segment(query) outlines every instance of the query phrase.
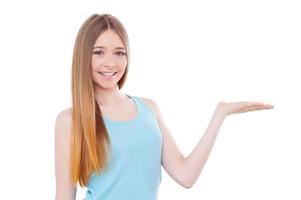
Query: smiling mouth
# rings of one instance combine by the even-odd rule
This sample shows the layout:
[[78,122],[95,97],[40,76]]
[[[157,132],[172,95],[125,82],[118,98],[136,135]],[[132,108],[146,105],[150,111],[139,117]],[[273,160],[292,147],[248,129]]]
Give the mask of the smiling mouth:
[[105,72],[98,72],[99,74],[110,77],[110,76],[114,76],[117,72],[109,72],[111,73]]
[[117,72],[105,73],[107,72],[97,72],[104,77],[105,77],[109,78],[114,76]]

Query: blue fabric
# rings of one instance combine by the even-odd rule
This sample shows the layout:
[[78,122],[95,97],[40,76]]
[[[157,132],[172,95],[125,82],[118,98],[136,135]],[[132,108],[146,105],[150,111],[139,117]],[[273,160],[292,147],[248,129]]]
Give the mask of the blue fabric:
[[161,163],[162,141],[162,137],[155,113],[151,109],[148,105],[143,102],[140,97],[127,95],[134,100],[138,113],[135,118],[125,122],[119,121],[113,121],[107,118],[104,118],[105,123],[110,139],[112,146],[112,154],[110,154],[108,168],[102,173],[98,175],[94,172],[91,176],[88,182],[85,200],[157,200],[159,186],[161,182]]

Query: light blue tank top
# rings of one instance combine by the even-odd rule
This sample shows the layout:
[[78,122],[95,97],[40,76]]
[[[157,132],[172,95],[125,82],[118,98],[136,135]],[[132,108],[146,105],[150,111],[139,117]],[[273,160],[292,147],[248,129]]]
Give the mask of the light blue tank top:
[[85,200],[157,200],[159,186],[161,182],[161,163],[162,137],[159,126],[157,122],[156,115],[151,108],[140,99],[140,97],[126,95],[132,98],[136,106],[138,113],[135,118],[128,121],[113,121],[105,117],[104,120],[110,138],[112,149],[112,153],[109,157],[109,164],[105,171],[104,171],[98,175],[94,172],[89,178]]

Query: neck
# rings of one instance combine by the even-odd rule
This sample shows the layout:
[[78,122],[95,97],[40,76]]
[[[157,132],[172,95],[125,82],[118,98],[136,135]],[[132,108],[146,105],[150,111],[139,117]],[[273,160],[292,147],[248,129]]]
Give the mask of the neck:
[[117,105],[123,100],[126,98],[126,95],[122,93],[119,89],[118,85],[115,85],[115,87],[108,89],[97,87],[94,88],[95,99],[99,106],[110,106]]

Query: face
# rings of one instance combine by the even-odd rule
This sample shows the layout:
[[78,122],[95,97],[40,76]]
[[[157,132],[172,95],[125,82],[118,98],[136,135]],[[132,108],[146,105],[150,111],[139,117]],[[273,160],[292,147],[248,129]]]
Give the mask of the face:
[[111,30],[107,30],[100,35],[97,39],[94,45],[91,64],[92,66],[92,78],[94,83],[96,87],[99,87],[105,89],[116,87],[118,82],[121,78],[125,71],[127,64],[127,59],[125,46],[119,36]]

